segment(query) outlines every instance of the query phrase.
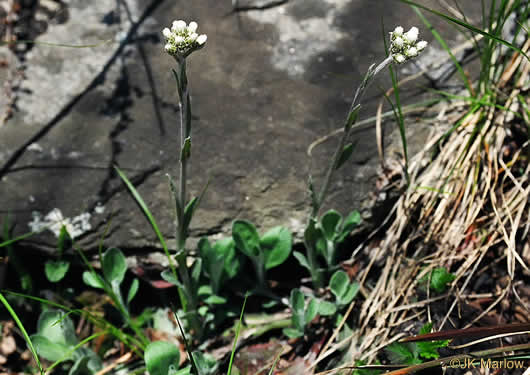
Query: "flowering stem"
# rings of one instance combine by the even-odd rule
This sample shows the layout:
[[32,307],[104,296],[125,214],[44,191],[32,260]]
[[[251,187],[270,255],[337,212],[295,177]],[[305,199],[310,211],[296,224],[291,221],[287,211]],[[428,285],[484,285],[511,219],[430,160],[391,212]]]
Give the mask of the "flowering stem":
[[195,337],[200,337],[202,333],[202,325],[199,320],[197,310],[197,295],[187,267],[187,253],[185,248],[187,237],[187,229],[185,223],[185,210],[187,202],[186,181],[187,183],[187,167],[189,156],[189,148],[191,133],[191,107],[186,68],[186,58],[176,58],[178,65],[178,80],[180,100],[179,101],[181,142],[180,153],[180,172],[178,198],[174,197],[179,203],[177,206],[177,226],[176,230],[177,250],[176,258],[178,267],[178,273],[184,289],[180,299],[184,296],[187,301],[181,301],[182,306],[188,317],[188,321]]
[[180,206],[179,221],[179,226],[177,236],[177,246],[179,251],[184,249],[186,240],[186,236],[185,229],[183,224],[184,220],[184,210],[187,202],[186,191],[187,165],[187,158],[184,154],[185,143],[191,132],[191,124],[187,124],[191,119],[186,114],[191,110],[189,100],[189,95],[186,68],[186,58],[178,59],[179,63],[180,77],[180,100],[179,104],[180,118],[181,148],[180,162],[179,195]]
[[[353,128],[353,123],[351,123],[345,130],[326,173],[324,181],[313,208],[310,219],[316,219],[323,203],[326,197],[333,174],[337,168],[344,148]],[[393,60],[392,56],[389,56],[377,66],[373,65],[370,66],[367,73],[355,93],[347,118],[348,120],[354,113],[354,112],[359,110],[358,103],[362,98],[366,89],[377,73],[378,73],[390,64]]]

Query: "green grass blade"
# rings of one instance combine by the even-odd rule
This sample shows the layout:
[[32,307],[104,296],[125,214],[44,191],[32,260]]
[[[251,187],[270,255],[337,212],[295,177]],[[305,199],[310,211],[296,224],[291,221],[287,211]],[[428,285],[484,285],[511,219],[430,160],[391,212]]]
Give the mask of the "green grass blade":
[[516,46],[509,42],[497,36],[486,31],[480,29],[463,21],[449,16],[438,11],[434,10],[410,0],[398,0],[404,3],[420,8],[438,16],[452,23],[456,24],[465,28],[471,31],[482,35],[487,38],[498,42],[505,45],[511,49],[520,53],[528,60],[530,61],[530,57],[526,53]]
[[230,358],[228,370],[227,375],[231,375],[231,372],[237,344],[237,341],[239,336],[242,323],[243,316],[247,299],[248,297],[248,293],[245,297],[240,315],[240,316],[235,336],[232,350]]
[[1,243],[0,244],[0,248],[8,246],[14,243],[29,237],[37,233],[35,232],[29,232],[12,239],[7,240]]
[[275,369],[278,362],[283,352],[283,347],[282,349],[277,355],[268,374],[269,375],[273,375],[274,369]]
[[18,316],[14,310],[11,307],[9,303],[0,291],[0,301],[5,307],[8,311],[19,328],[35,360],[41,374],[45,374],[45,370],[43,368],[36,351],[28,334]]
[[106,331],[101,331],[90,336],[86,338],[81,341],[71,349],[60,359],[56,361],[46,369],[46,371],[50,371],[51,370],[55,367],[60,364],[65,360],[68,359],[71,354],[86,343],[98,337],[108,333],[108,331],[104,330]]
[[201,375],[196,364],[195,359],[192,352],[191,347],[186,336],[179,318],[175,308],[176,307],[172,306],[172,310],[174,315],[181,334],[183,339],[186,351],[191,364],[192,370],[194,371],[194,375]]
[[139,205],[146,216],[151,226],[155,232],[163,248],[165,253],[168,258],[171,270],[175,277],[177,279],[176,269],[164,238],[154,218],[146,204],[143,199],[135,188],[123,172],[116,166],[113,166],[119,175],[122,180],[125,184],[136,201]]

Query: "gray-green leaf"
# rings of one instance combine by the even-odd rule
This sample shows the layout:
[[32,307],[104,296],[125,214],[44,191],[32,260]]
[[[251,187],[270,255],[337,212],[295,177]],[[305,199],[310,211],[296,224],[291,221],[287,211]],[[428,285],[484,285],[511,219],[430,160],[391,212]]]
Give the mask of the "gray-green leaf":
[[341,214],[334,210],[330,210],[324,214],[321,219],[321,226],[326,239],[332,241],[339,230],[342,219]]
[[291,232],[285,227],[278,226],[267,231],[261,239],[260,245],[265,257],[265,269],[271,269],[283,263],[287,259],[291,252],[292,244],[292,239]]
[[156,341],[150,343],[145,350],[144,357],[147,369],[150,375],[168,375],[169,367],[173,365],[178,368],[180,356],[179,350],[175,345],[168,342],[160,341]]
[[353,152],[353,145],[354,144],[350,143],[345,146],[344,147],[339,157],[335,170],[338,170],[351,156]]
[[90,286],[94,288],[103,289],[104,287],[104,282],[99,275],[90,271],[84,271],[82,277],[83,281],[89,286]]
[[47,261],[45,264],[45,272],[47,279],[51,282],[57,282],[63,279],[69,268],[70,264],[68,261],[63,261],[57,260],[59,261]]
[[133,299],[137,293],[139,288],[139,282],[137,278],[135,278],[132,283],[129,290],[127,298],[127,304],[131,304],[130,303]]
[[235,220],[232,226],[232,235],[235,242],[237,248],[243,252],[246,255],[250,257],[255,257],[259,256],[260,252],[260,240],[259,235],[254,225],[248,221],[242,220]]
[[103,272],[104,276],[109,283],[114,283],[119,284],[123,281],[127,268],[125,257],[122,252],[122,251],[116,248],[110,248],[104,253],[102,263]]

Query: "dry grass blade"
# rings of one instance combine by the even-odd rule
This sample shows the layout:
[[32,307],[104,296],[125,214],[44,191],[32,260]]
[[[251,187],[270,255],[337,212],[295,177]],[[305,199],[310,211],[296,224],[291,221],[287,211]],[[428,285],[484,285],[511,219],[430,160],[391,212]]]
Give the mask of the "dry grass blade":
[[[350,352],[369,361],[374,360],[376,353],[373,349],[388,345],[412,315],[442,321],[439,330],[449,322],[462,319],[462,311],[467,310],[467,316],[461,326],[483,321],[490,314],[508,314],[499,309],[502,303],[503,309],[529,311],[528,302],[518,296],[514,286],[521,271],[528,272],[528,258],[524,254],[528,246],[530,194],[530,141],[530,127],[521,121],[528,117],[523,104],[518,105],[529,89],[530,64],[518,51],[509,56],[495,55],[493,59],[506,59],[507,65],[486,99],[467,102],[463,113],[461,102],[452,102],[441,108],[438,120],[446,126],[439,126],[429,138],[429,144],[410,161],[410,186],[399,198],[392,211],[392,217],[380,242],[371,245],[369,262],[358,278],[369,293],[360,308],[359,323],[360,328],[352,342]],[[450,270],[456,277],[446,295],[431,295],[429,290],[418,299],[419,280],[438,266]],[[425,336],[434,339],[450,338],[454,335],[461,337],[482,337],[530,330],[530,324],[475,328],[463,331],[455,330]],[[467,296],[491,291],[480,287],[476,280],[487,278],[494,269],[496,288],[487,298],[481,299],[479,309],[475,309],[471,315]],[[435,311],[430,307],[444,299],[449,308],[440,317],[440,308]],[[530,48],[530,38],[521,47],[525,54]],[[379,107],[377,127],[381,126],[382,107]],[[401,369],[390,374],[408,373]],[[442,360],[430,363],[443,364]]]

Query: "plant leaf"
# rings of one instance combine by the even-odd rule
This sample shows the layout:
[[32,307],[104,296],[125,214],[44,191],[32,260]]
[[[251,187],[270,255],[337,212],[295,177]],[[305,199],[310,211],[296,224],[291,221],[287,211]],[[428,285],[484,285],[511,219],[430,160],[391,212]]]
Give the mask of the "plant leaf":
[[356,122],[357,120],[360,108],[360,104],[357,104],[349,113],[347,119],[344,129],[346,134]]
[[335,304],[328,301],[320,300],[318,303],[318,314],[322,316],[330,316],[334,315],[337,311],[336,305]]
[[305,309],[304,318],[305,325],[309,324],[315,317],[317,315],[318,311],[318,305],[317,301],[313,298],[311,298],[306,310]]
[[110,248],[104,253],[102,263],[103,273],[106,280],[111,284],[115,283],[119,285],[123,281],[127,268],[125,257],[122,252],[122,251],[116,248]]
[[360,211],[354,210],[347,216],[343,223],[342,231],[341,232],[339,236],[337,237],[336,242],[339,243],[343,241],[350,233],[351,231],[361,223],[361,216],[359,212]]
[[259,235],[254,225],[248,221],[242,220],[235,220],[232,226],[232,236],[235,242],[237,248],[241,251],[246,255],[250,257],[256,257],[260,255],[261,248],[260,247],[260,240]]
[[394,342],[385,348],[385,351],[389,358],[392,363],[397,364],[417,364],[422,362],[417,356],[413,347],[413,345]]
[[352,283],[349,278],[347,274],[341,270],[337,270],[332,276],[330,282],[330,288],[332,292],[336,297],[338,305],[344,305],[350,303],[358,292],[360,287],[358,283]]
[[183,288],[183,286],[177,278],[175,278],[174,274],[169,270],[165,269],[167,270],[162,271],[161,274],[162,279],[163,279],[169,283],[170,283],[180,288]]
[[321,221],[321,226],[323,233],[327,240],[332,241],[339,230],[342,219],[342,215],[334,210],[329,210],[322,216]]
[[184,142],[184,144],[181,150],[181,156],[180,154],[181,161],[184,161],[188,159],[191,155],[191,137],[187,137]]
[[[430,288],[435,291],[439,293],[443,293],[447,288],[449,283],[450,283],[457,277],[450,273],[443,267],[438,267],[431,271],[430,282]],[[429,273],[420,279],[420,282],[427,282],[429,278]]]
[[309,270],[311,270],[311,268],[305,255],[300,252],[294,250],[293,255],[298,261],[301,266]]
[[303,332],[305,324],[305,319],[304,321],[305,315],[304,307],[305,302],[303,293],[298,289],[292,289],[290,297],[290,301],[292,312],[292,317],[291,319],[296,329]]
[[192,354],[194,358],[200,375],[211,375],[215,374],[218,367],[217,360],[213,357],[209,355],[206,355],[198,351],[194,351]]
[[136,278],[135,278],[132,283],[129,290],[127,297],[127,304],[131,304],[130,303],[134,298],[138,291],[139,287],[139,280]]
[[225,258],[225,254],[213,248],[207,238],[204,237],[199,240],[198,247],[200,257],[203,261],[204,267],[209,278],[211,287],[216,295],[219,291],[221,286],[221,282],[224,270]]
[[194,261],[192,268],[191,277],[194,287],[195,290],[198,289],[199,285],[202,267],[202,259],[199,258]]
[[353,144],[351,143],[347,143],[349,144],[345,145],[340,155],[336,165],[335,170],[338,170],[351,156],[353,152]]
[[39,317],[37,325],[37,334],[43,336],[54,343],[55,343],[69,347],[75,346],[78,342],[72,320],[65,314],[61,311],[57,310],[48,310],[42,312]]
[[303,336],[304,333],[303,332],[293,328],[284,328],[282,332],[288,337],[292,339],[295,338],[297,338]]
[[48,280],[53,283],[57,282],[63,279],[69,268],[71,262],[58,260],[59,261],[47,261],[45,264],[45,273]]
[[184,210],[183,227],[187,234],[187,232],[190,224],[194,213],[199,201],[198,197],[194,197],[186,206]]
[[178,368],[180,356],[178,348],[173,344],[163,341],[156,341],[150,343],[146,348],[144,354],[144,358],[147,369],[150,375],[168,375],[169,369],[172,364]]
[[290,255],[292,247],[292,238],[291,233],[286,227],[277,226],[266,232],[260,241],[260,246],[264,254],[265,260],[265,269],[267,270],[275,267],[283,263]]
[[89,286],[94,287],[92,288],[104,289],[104,282],[101,277],[97,274],[89,271],[84,271],[82,277],[83,281]]
[[215,251],[223,255],[224,259],[224,269],[227,279],[231,279],[238,275],[239,271],[241,267],[241,258],[239,254],[236,250],[236,246],[233,238],[229,237],[217,241],[213,246]]
[[[42,335],[36,334],[31,336],[32,342],[38,354],[42,357],[50,361],[57,361],[64,358],[70,350],[70,347],[59,343],[53,342],[44,336]],[[67,360],[71,358],[71,354],[70,357],[66,357]]]
[[62,226],[60,232],[57,242],[57,246],[58,256],[61,257],[64,251],[67,247],[71,246],[72,243],[71,238],[65,226]]

